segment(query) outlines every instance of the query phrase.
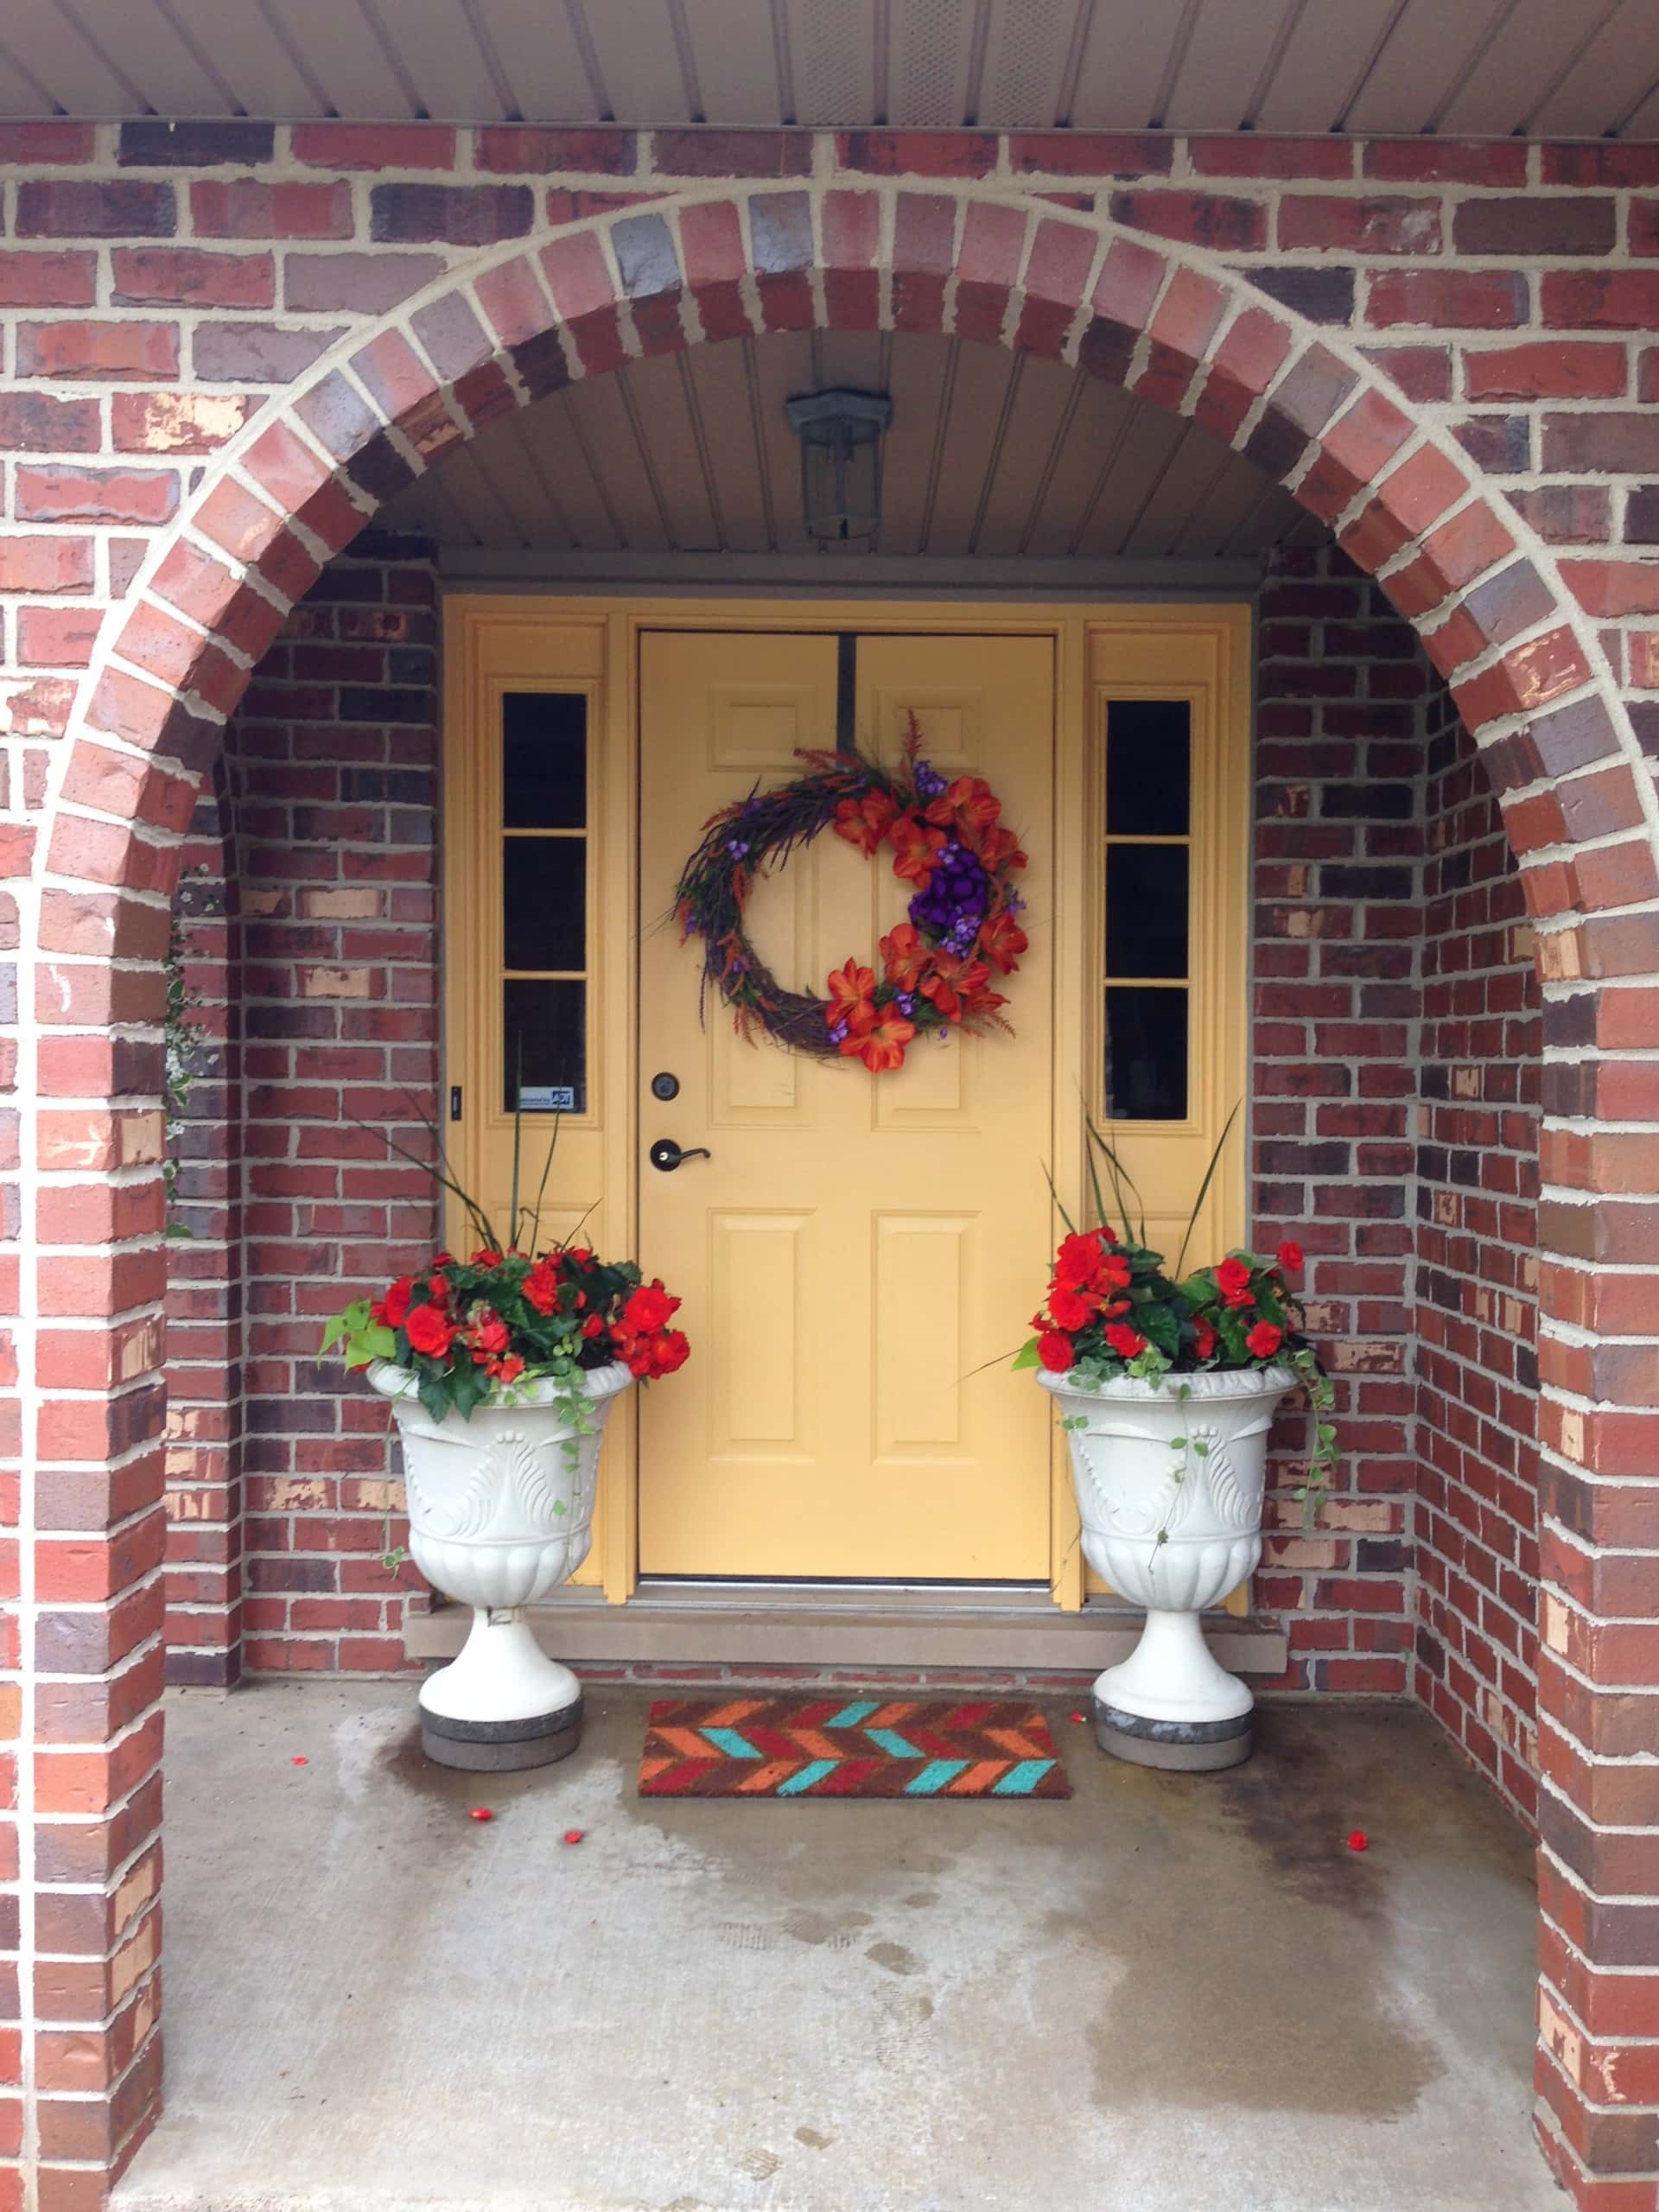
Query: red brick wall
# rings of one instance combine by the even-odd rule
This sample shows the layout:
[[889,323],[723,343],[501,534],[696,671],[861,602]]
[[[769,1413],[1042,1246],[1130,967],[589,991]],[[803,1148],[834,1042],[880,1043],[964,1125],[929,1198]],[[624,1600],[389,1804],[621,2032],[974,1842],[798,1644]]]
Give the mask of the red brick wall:
[[1536,1214],[1541,1002],[1520,883],[1484,771],[1455,716],[1441,709],[1428,745],[1420,1138],[1416,1154],[1417,1499],[1415,1690],[1529,1821],[1537,1807],[1536,1669],[1538,1547]]
[[1263,593],[1258,677],[1254,1165],[1258,1244],[1297,1235],[1306,1253],[1309,1314],[1338,1382],[1343,1471],[1313,1535],[1294,1499],[1304,1421],[1281,1422],[1274,1458],[1280,1482],[1255,1599],[1286,1619],[1293,1654],[1284,1688],[1417,1694],[1529,1818],[1536,1807],[1537,1374],[1535,1346],[1539,999],[1520,876],[1488,779],[1446,690],[1380,592],[1335,550],[1283,554]]
[[[227,1116],[208,1125],[232,1156],[212,1169],[235,1191],[245,1235],[245,1541],[240,1564],[245,1671],[402,1669],[402,1608],[413,1571],[389,1574],[380,1555],[404,1534],[384,1407],[316,1352],[324,1318],[365,1289],[377,1288],[430,1252],[438,1219],[429,1179],[388,1154],[380,1128],[415,1151],[424,1146],[420,1116],[436,1119],[438,1043],[436,610],[435,574],[421,547],[363,541],[314,586],[262,663],[233,726],[226,751],[245,957],[242,974],[245,1079],[240,1130]],[[170,1636],[191,1641],[197,1522],[182,1516],[205,1478],[201,1468],[173,1493]],[[172,1249],[174,1313],[212,1248],[191,1243]],[[175,1432],[204,1420],[232,1426],[237,1407],[181,1406]],[[207,1660],[174,1654],[175,1677],[202,1680]],[[211,957],[215,933],[193,928],[192,954]],[[211,887],[187,880],[182,893],[195,909]]]
[[174,916],[196,1039],[188,1056],[193,1083],[170,1146],[176,1167],[170,1218],[185,1235],[168,1245],[167,1619],[168,1680],[199,1686],[228,1687],[240,1677],[243,1625],[245,1306],[242,930],[232,791],[235,769],[227,756],[197,802]]
[[1255,1603],[1285,1619],[1292,1652],[1285,1688],[1397,1695],[1406,1691],[1413,1472],[1410,1366],[1410,1128],[1414,1089],[1424,708],[1435,681],[1413,635],[1370,581],[1333,549],[1282,552],[1262,595],[1257,699],[1252,1200],[1258,1249],[1293,1237],[1303,1246],[1308,1318],[1336,1382],[1342,1462],[1315,1532],[1306,1533],[1294,1490],[1305,1467],[1307,1416],[1282,1417],[1275,1433],[1268,1532]]

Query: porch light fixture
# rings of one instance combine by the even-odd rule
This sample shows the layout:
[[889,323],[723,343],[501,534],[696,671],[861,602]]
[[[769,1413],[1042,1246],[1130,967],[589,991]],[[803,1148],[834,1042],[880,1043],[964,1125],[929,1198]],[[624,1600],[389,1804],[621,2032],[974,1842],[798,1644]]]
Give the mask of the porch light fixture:
[[785,412],[801,442],[803,506],[805,529],[810,537],[825,542],[847,543],[874,538],[880,519],[879,442],[893,416],[889,396],[837,389],[787,399]]

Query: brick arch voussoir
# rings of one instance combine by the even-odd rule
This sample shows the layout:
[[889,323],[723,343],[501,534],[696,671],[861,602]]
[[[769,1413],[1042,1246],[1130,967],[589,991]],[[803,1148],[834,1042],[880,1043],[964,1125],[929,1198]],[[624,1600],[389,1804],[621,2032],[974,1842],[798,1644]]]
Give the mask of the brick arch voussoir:
[[[1529,855],[1602,832],[1611,814],[1652,846],[1615,696],[1575,603],[1455,452],[1423,430],[1371,365],[1209,257],[1011,189],[999,195],[874,181],[816,193],[796,182],[712,189],[591,217],[534,242],[478,257],[335,351],[232,445],[151,564],[90,677],[48,834],[48,873],[107,890],[171,893],[193,791],[222,746],[225,724],[289,609],[387,499],[499,416],[626,364],[704,342],[791,330],[909,331],[989,342],[1068,364],[1199,422],[1290,488],[1414,625],[1452,690],[1502,800],[1535,916],[1580,915],[1587,894],[1571,861],[1529,864]],[[1589,744],[1607,765],[1597,793],[1563,794],[1554,779],[1582,769]]]

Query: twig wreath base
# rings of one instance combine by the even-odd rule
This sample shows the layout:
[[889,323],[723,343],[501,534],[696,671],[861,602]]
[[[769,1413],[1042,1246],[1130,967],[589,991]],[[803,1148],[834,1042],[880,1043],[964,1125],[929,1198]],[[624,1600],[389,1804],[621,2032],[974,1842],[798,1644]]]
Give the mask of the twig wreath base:
[[[764,794],[757,790],[711,818],[676,888],[676,912],[683,938],[702,941],[704,997],[711,988],[732,1010],[738,1032],[816,1056],[858,1058],[873,1073],[897,1070],[917,1036],[1002,1028],[1005,997],[991,988],[993,974],[1012,976],[1027,944],[1014,878],[1027,862],[1015,834],[1001,823],[1001,804],[981,777],[944,778],[921,756],[921,730],[912,713],[899,765],[890,770],[861,752],[800,751],[806,773]],[[829,829],[870,857],[887,848],[895,875],[914,886],[906,920],[880,939],[881,976],[853,957],[829,976],[827,998],[784,987],[755,950],[744,925],[747,900],[762,869],[782,863]]]

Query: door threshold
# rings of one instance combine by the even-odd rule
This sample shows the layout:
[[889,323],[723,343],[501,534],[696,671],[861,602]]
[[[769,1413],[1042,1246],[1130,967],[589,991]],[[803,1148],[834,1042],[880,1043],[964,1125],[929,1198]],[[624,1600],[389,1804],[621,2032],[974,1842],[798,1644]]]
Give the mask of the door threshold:
[[1047,1581],[969,1583],[792,1580],[641,1576],[632,1605],[753,1610],[780,1609],[797,1615],[804,1608],[842,1608],[849,1611],[952,1612],[964,1611],[1047,1614],[1055,1610]]
[[[995,1673],[1090,1675],[1127,1658],[1140,1633],[1143,1615],[1108,1599],[1069,1613],[1023,1589],[899,1592],[860,1588],[855,1603],[819,1586],[697,1585],[645,1586],[628,1604],[608,1605],[599,1590],[575,1589],[530,1609],[530,1618],[547,1651],[578,1669],[648,1669],[652,1679],[670,1680],[675,1669],[715,1669],[739,1680],[746,1669],[813,1675],[866,1669],[970,1675]],[[1219,1663],[1239,1674],[1279,1676],[1287,1665],[1287,1635],[1274,1619],[1216,1613],[1204,1617],[1205,1637]],[[442,1661],[456,1655],[471,1625],[470,1609],[448,1605],[405,1619],[405,1652],[410,1659]]]

